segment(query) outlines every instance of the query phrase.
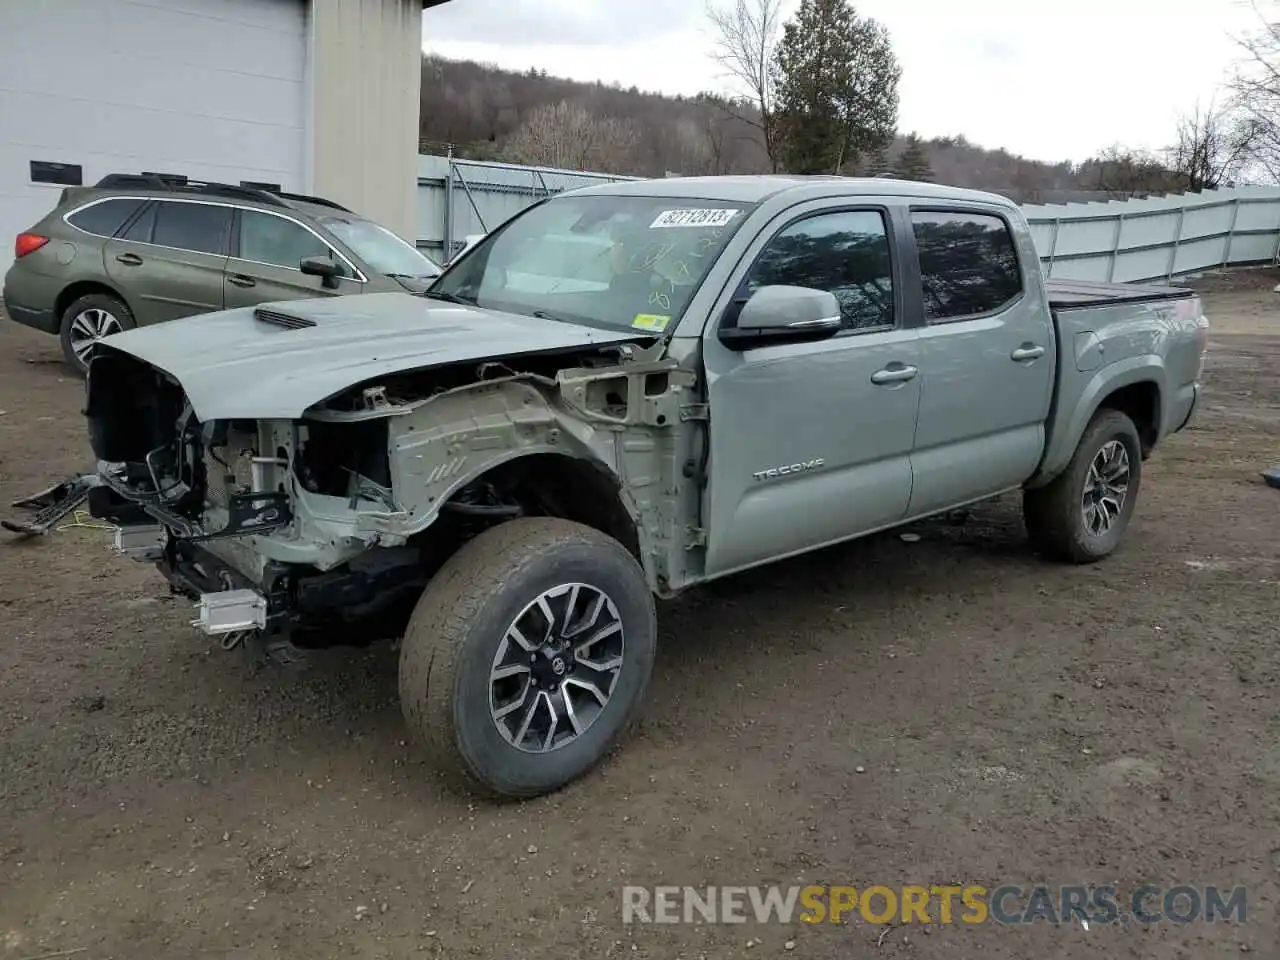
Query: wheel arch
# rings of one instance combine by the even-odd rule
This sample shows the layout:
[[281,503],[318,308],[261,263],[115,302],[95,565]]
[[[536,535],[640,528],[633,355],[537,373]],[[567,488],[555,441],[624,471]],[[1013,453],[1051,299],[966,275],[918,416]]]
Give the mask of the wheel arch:
[[54,303],[54,315],[60,327],[64,313],[74,302],[84,296],[95,294],[102,294],[110,296],[121,301],[136,319],[136,313],[128,298],[111,284],[98,280],[77,280],[69,284],[60,291]]
[[1045,454],[1035,475],[1025,486],[1030,490],[1049,484],[1067,466],[1082,437],[1099,410],[1106,408],[1119,410],[1131,418],[1138,429],[1144,459],[1149,456],[1160,438],[1166,397],[1164,368],[1159,357],[1143,356],[1117,362],[1101,369],[1087,382],[1073,405],[1068,397],[1059,399],[1067,409],[1051,416],[1047,433]]
[[604,463],[558,450],[535,450],[523,451],[488,464],[468,481],[455,487],[454,492],[471,483],[489,481],[512,486],[533,496],[542,504],[551,508],[546,515],[575,521],[595,529],[617,540],[643,565],[639,526],[623,495],[624,483]]

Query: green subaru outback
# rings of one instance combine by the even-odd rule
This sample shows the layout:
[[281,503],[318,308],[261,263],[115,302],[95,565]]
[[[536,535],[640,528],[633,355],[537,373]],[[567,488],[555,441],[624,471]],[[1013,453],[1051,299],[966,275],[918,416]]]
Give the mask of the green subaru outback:
[[12,320],[60,337],[65,359],[83,372],[97,343],[112,332],[200,313],[286,299],[400,290],[421,294],[440,272],[439,266],[385,227],[361,217],[331,201],[247,185],[222,184],[151,175],[112,174],[88,188],[65,188],[56,208],[15,240],[15,261],[3,280],[3,304]]

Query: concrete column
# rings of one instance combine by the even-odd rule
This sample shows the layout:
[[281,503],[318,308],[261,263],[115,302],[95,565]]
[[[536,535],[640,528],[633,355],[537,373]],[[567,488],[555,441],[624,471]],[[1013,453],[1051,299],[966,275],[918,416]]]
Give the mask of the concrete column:
[[417,154],[420,100],[422,0],[310,0],[308,11],[308,86],[310,155],[306,167],[308,188],[388,227],[412,244],[416,239]]

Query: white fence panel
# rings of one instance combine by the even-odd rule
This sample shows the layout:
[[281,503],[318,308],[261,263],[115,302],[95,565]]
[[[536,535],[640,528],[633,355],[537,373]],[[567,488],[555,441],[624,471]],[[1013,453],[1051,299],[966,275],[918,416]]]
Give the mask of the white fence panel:
[[[1244,187],[1142,199],[1023,206],[1046,275],[1053,278],[1123,282],[1153,281],[1225,266],[1276,262],[1280,249],[1280,187]],[[418,245],[443,259],[462,247],[465,236],[487,232],[541,198],[576,187],[636,178],[607,174],[474,161],[427,155],[418,157]]]
[[1280,248],[1280,187],[1244,187],[1154,198],[1098,203],[1023,206],[1046,275],[1053,278],[1121,282],[1160,280],[1225,266],[1275,262]]

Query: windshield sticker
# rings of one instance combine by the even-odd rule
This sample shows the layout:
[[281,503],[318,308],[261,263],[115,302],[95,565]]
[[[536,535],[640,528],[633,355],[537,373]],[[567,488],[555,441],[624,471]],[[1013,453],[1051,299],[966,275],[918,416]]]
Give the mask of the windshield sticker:
[[650,229],[670,228],[677,227],[716,228],[726,226],[740,211],[736,209],[683,209],[681,210],[669,210],[661,212],[650,225]]
[[670,315],[647,314],[637,314],[630,325],[634,328],[658,333],[663,332],[671,319]]

